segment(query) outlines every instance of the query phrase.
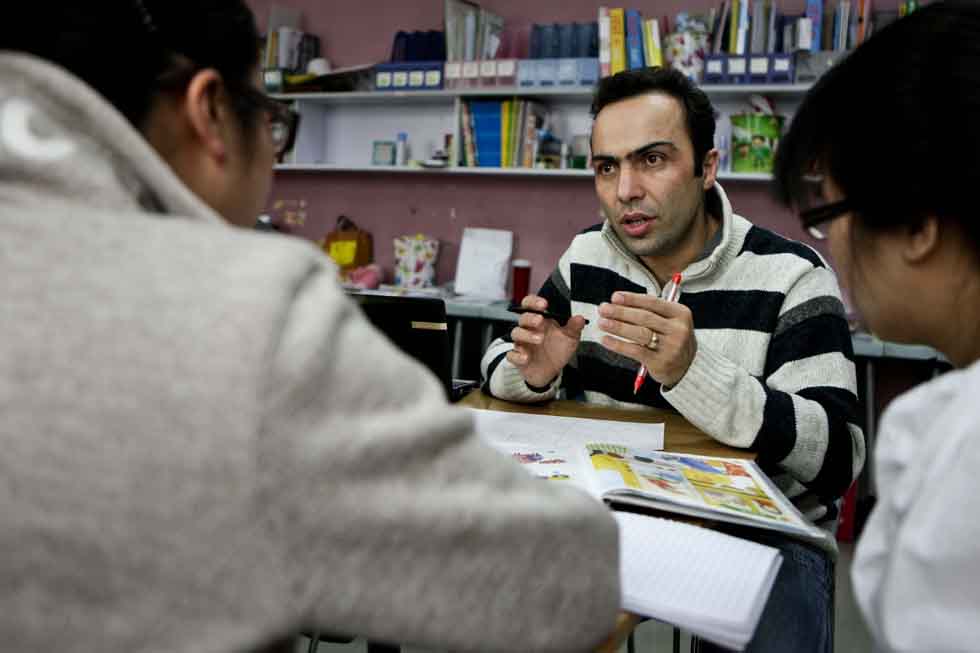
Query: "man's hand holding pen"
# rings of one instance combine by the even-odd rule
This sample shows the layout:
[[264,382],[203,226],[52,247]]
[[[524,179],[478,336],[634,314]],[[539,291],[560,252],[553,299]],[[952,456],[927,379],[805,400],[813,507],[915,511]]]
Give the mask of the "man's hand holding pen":
[[[556,321],[537,313],[528,312],[520,315],[518,325],[510,332],[515,346],[507,355],[507,360],[519,370],[527,383],[536,387],[548,386],[559,374],[577,350],[586,321],[583,316],[572,316],[563,327]],[[547,311],[548,301],[539,296],[529,295],[522,300],[522,307],[539,311]]]
[[602,303],[599,308],[600,319],[598,325],[601,330],[611,335],[603,336],[602,343],[607,349],[637,361],[644,366],[651,377],[665,386],[671,387],[681,380],[693,361],[697,348],[692,315],[690,309],[682,304],[665,300],[652,295],[618,291],[613,294],[611,303]]

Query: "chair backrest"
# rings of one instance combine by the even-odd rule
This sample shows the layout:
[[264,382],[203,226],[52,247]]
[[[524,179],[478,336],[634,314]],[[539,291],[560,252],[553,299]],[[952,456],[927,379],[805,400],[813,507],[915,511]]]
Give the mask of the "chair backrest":
[[442,382],[447,399],[452,399],[451,348],[445,304],[442,299],[425,297],[410,297],[390,294],[353,292],[349,295],[358,302],[367,318],[399,348],[428,367]]

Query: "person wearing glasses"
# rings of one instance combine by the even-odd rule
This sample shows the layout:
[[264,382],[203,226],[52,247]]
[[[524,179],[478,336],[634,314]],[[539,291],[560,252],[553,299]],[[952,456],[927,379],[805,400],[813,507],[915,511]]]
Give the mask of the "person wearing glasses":
[[5,651],[40,651],[54,642],[69,651],[257,651],[260,647],[290,650],[289,637],[304,627],[453,650],[585,651],[612,632],[620,600],[616,523],[602,504],[572,488],[539,482],[476,438],[469,413],[447,406],[439,380],[384,339],[342,293],[330,260],[309,242],[249,230],[265,201],[274,160],[289,145],[296,121],[259,89],[258,32],[242,0],[115,0],[95,3],[25,3],[14,20],[0,22],[0,245],[3,340],[0,347],[0,630]]
[[927,344],[941,352],[957,368],[893,400],[880,420],[874,457],[878,499],[859,539],[852,568],[853,590],[879,651],[975,651],[980,637],[980,522],[977,518],[977,478],[980,462],[980,221],[977,217],[976,191],[980,178],[980,6],[975,2],[934,2],[879,31],[821,79],[807,94],[777,154],[776,185],[784,202],[800,209],[804,225],[815,235],[827,237],[832,260],[869,330],[890,341]]
[[[708,97],[676,69],[650,68],[619,73],[598,82],[593,101],[592,157],[596,191],[605,221],[577,235],[537,295],[525,299],[525,306],[556,312],[567,324],[525,313],[511,334],[492,343],[482,359],[486,391],[506,400],[536,402],[551,400],[562,390],[567,397],[625,409],[673,409],[721,443],[756,452],[758,463],[805,516],[829,534],[823,548],[750,529],[731,529],[735,534],[781,548],[784,561],[748,651],[831,651],[834,544],[840,499],[864,465],[864,438],[858,423],[856,382],[851,339],[835,275],[815,250],[755,225],[736,213],[716,178],[718,153],[714,148],[715,115]],[[683,285],[678,303],[661,300],[663,285],[679,271]],[[636,393],[633,385],[641,363],[650,374]],[[698,651],[716,650],[709,642],[699,642]]]

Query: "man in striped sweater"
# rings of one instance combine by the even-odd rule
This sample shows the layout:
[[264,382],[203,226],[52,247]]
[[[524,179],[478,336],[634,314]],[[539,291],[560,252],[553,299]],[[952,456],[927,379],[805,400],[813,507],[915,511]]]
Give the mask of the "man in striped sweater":
[[[728,445],[756,451],[759,464],[807,517],[832,532],[836,526],[838,501],[864,464],[864,437],[857,423],[856,383],[851,342],[835,275],[813,249],[755,226],[733,212],[723,189],[715,181],[719,154],[713,147],[714,111],[707,96],[674,70],[649,69],[624,72],[601,80],[594,96],[592,145],[597,193],[606,221],[577,235],[538,294],[525,299],[524,306],[549,310],[569,319],[564,326],[536,314],[524,314],[511,334],[492,343],[482,361],[485,390],[499,398],[530,403],[553,399],[561,388],[568,397],[620,408],[673,408],[711,436]],[[796,542],[787,542],[757,531],[738,533],[783,548],[784,564],[749,651],[829,651],[831,646],[833,554]],[[677,271],[684,277],[678,304],[658,299],[664,284]],[[650,376],[635,395],[634,379],[642,363]]]

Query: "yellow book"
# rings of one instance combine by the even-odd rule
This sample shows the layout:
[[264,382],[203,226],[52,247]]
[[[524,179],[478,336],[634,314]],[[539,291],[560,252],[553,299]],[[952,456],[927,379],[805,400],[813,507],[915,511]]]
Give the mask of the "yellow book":
[[655,18],[651,18],[644,22],[644,36],[647,62],[647,66],[661,67],[664,65],[662,47],[659,32],[660,27],[659,20]]
[[737,47],[739,28],[740,0],[732,0],[730,19],[730,28],[728,48],[728,53],[735,54],[737,51]]
[[614,74],[626,70],[625,18],[623,8],[609,9],[610,27],[610,74]]
[[642,22],[642,31],[644,47],[644,66],[649,67],[654,66],[653,59],[654,61],[653,44],[650,21],[649,19]]

